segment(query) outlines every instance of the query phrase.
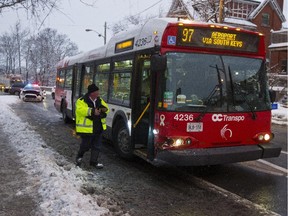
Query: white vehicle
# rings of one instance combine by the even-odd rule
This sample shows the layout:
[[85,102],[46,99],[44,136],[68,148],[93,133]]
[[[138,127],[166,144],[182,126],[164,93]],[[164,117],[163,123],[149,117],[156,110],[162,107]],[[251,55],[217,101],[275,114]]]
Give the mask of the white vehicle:
[[27,101],[38,102],[42,102],[44,98],[44,96],[43,92],[39,86],[34,84],[28,84],[22,89],[20,95],[20,99],[21,99],[26,102]]

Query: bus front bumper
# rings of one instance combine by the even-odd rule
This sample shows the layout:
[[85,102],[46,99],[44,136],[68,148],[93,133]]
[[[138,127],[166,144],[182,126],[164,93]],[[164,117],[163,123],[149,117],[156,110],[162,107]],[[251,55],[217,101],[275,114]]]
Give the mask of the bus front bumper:
[[258,144],[260,145],[246,146],[225,147],[213,148],[181,150],[167,150],[159,151],[156,156],[152,163],[159,164],[169,164],[177,166],[201,166],[222,164],[239,162],[255,160],[263,158],[279,157],[281,151],[281,147],[274,144]]

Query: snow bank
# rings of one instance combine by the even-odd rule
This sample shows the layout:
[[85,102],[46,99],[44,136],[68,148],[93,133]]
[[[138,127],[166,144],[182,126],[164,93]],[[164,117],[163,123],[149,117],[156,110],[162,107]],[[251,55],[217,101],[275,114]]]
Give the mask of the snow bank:
[[278,104],[278,109],[272,110],[272,123],[277,124],[284,125],[288,125],[288,118],[287,120],[288,112],[288,108],[284,107],[282,104]]
[[[26,123],[22,121],[19,117],[15,115],[13,111],[8,105],[14,103],[21,102],[17,97],[9,96],[0,97],[0,123],[4,133],[7,134],[11,146],[15,148],[20,156],[24,171],[29,175],[29,183],[34,184],[33,187],[39,188],[38,192],[42,198],[39,202],[41,215],[83,215],[87,216],[91,215],[95,216],[100,215],[107,214],[110,210],[98,206],[95,198],[88,194],[86,195],[81,193],[81,186],[86,183],[87,179],[93,173],[88,173],[68,162],[60,155],[50,149],[36,132]],[[24,191],[29,189],[22,188]],[[18,191],[18,194],[23,193]],[[25,187],[31,187],[31,185],[27,186]]]

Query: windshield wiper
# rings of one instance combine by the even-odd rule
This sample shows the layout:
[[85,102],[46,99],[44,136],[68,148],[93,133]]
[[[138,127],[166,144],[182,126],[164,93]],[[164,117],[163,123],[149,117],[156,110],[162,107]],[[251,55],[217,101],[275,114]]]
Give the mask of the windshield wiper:
[[230,81],[231,95],[232,96],[233,106],[235,106],[235,93],[234,88],[232,75],[231,71],[230,66],[228,66],[229,76]]
[[[202,120],[202,119],[207,112],[209,107],[211,104],[211,100],[212,98],[219,89],[220,91],[220,100],[222,105],[223,92],[221,79],[220,72],[220,71],[218,67],[218,65],[215,66],[217,72],[218,82],[217,86],[216,84],[215,86],[212,90],[207,98],[207,99],[205,110],[204,109],[196,119],[196,121],[198,121]],[[211,65],[210,67],[212,67]]]
[[234,87],[237,87],[236,88],[237,92],[237,96],[238,94],[245,102],[248,106],[252,114],[252,118],[254,121],[257,117],[257,116],[251,104],[249,103],[248,102],[247,98],[243,93],[242,95],[241,91],[237,85],[237,84],[234,86],[234,84],[231,71],[230,66],[228,66],[229,75],[231,88],[231,92],[232,96],[233,104],[235,107],[235,91]]
[[217,84],[213,89],[208,97],[207,97],[205,110],[202,110],[204,111],[200,113],[200,115],[196,118],[196,122],[197,121],[203,120],[202,119],[207,112],[209,107],[211,104],[211,100],[212,98],[219,89],[220,88],[221,90],[222,86],[222,85]]

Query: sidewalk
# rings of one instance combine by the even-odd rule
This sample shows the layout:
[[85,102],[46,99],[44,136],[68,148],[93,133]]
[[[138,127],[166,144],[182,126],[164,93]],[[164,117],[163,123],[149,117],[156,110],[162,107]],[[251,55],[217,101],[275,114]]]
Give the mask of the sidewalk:
[[[35,194],[33,190],[37,192],[37,188],[30,188],[29,190],[29,185],[26,179],[28,175],[21,169],[21,165],[19,157],[18,158],[17,153],[13,147],[9,146],[9,141],[0,127],[0,147],[1,151],[0,160],[1,167],[0,174],[0,216],[10,216],[31,215],[35,215],[35,213],[37,206],[35,202]],[[31,194],[34,198],[32,200]]]

